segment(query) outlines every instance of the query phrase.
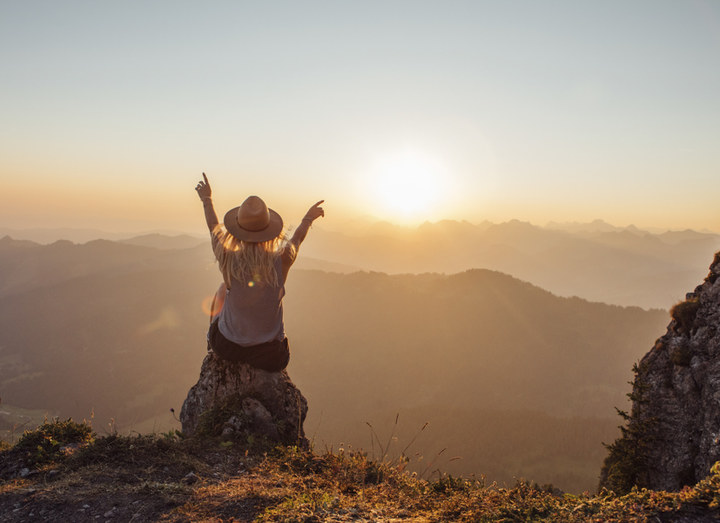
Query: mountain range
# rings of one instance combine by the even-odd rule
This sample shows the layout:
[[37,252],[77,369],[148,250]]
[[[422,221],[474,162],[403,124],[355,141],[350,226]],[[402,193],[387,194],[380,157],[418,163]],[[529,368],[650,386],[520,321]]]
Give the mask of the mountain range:
[[720,236],[712,233],[700,233],[692,230],[652,233],[632,227],[618,228],[599,223],[582,228],[576,224],[565,229],[553,227],[539,227],[526,222],[512,221],[498,224],[443,221],[411,229],[379,224],[355,236],[344,233],[318,230],[310,252],[311,256],[369,270],[394,274],[436,272],[451,274],[475,268],[484,268],[504,272],[548,290],[560,296],[578,296],[589,300],[620,305],[634,305],[646,308],[669,308],[684,297],[685,290],[697,284],[698,275],[706,270],[708,258],[720,248]]
[[[332,231],[316,226],[298,264],[299,268],[348,273],[362,270],[399,274],[432,272],[450,274],[477,268],[491,269],[510,274],[561,296],[578,296],[589,300],[621,305],[668,309],[684,297],[684,292],[696,284],[698,275],[706,269],[708,256],[720,249],[720,235],[711,232],[683,231],[645,231],[634,226],[616,227],[600,220],[588,223],[550,223],[543,227],[515,220],[502,223],[485,222],[478,224],[447,220],[413,227],[401,227],[386,222],[354,223],[340,231]],[[205,236],[154,233],[134,236],[88,230],[12,230],[0,228],[0,235],[8,234],[17,239],[30,239],[44,244],[61,237],[85,241],[93,235],[131,245],[169,250],[198,247],[208,242]]]
[[[601,443],[615,437],[614,406],[624,406],[631,365],[647,348],[667,321],[667,312],[594,303],[578,298],[564,298],[496,270],[476,269],[453,274],[387,274],[376,272],[334,273],[297,267],[290,274],[284,310],[292,354],[289,373],[311,403],[305,431],[320,445],[346,444],[367,448],[370,444],[368,421],[383,438],[395,430],[396,446],[412,441],[425,421],[430,424],[412,446],[427,457],[444,446],[464,458],[444,464],[449,472],[487,474],[489,478],[512,482],[513,476],[524,475],[574,491],[594,488],[604,450]],[[80,419],[92,417],[103,427],[110,423],[122,430],[158,430],[177,425],[168,409],[178,409],[197,376],[206,349],[204,303],[221,282],[208,245],[179,249],[147,247],[103,240],[79,244],[63,241],[45,245],[5,238],[0,241],[0,394],[4,403]],[[312,250],[303,244],[301,259]],[[321,238],[307,239],[308,247]],[[392,420],[400,413],[397,429]]]

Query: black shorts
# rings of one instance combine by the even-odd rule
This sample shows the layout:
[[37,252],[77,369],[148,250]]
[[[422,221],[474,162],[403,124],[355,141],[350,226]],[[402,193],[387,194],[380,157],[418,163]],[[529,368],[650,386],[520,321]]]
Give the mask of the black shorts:
[[272,372],[279,372],[286,368],[289,362],[289,347],[287,338],[251,346],[241,346],[229,340],[223,336],[218,327],[218,321],[214,320],[211,325],[208,334],[208,346],[220,358],[230,361],[248,364],[256,368]]

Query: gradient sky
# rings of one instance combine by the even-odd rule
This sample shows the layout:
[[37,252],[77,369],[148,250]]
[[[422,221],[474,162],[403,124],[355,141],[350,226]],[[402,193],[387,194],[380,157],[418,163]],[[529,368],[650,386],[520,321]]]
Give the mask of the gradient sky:
[[[720,1],[367,1],[358,2],[124,1],[0,1],[0,177],[0,227],[92,227],[129,232],[153,229],[202,230],[202,210],[193,188],[203,170],[209,175],[220,214],[252,193],[261,195],[291,223],[297,223],[309,204],[326,198],[327,227],[361,216],[416,223],[447,218],[472,220],[587,221],[599,217],[617,225],[720,230]],[[384,186],[399,158],[412,157],[401,175],[417,179],[425,204],[402,206],[400,196]]]

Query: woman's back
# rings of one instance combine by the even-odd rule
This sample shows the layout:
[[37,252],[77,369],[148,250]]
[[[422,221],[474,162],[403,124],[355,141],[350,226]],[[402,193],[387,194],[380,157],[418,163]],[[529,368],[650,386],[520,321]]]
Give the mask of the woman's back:
[[259,281],[241,281],[234,278],[231,282],[231,286],[226,295],[224,305],[220,313],[218,326],[222,334],[228,339],[240,345],[254,345],[275,340],[282,340],[285,336],[283,320],[283,313],[282,300],[285,294],[284,282],[283,256],[279,254],[275,256],[275,270],[278,277],[278,285],[273,285]]
[[268,371],[279,371],[285,368],[289,359],[289,348],[284,329],[282,300],[285,294],[284,284],[290,267],[313,221],[324,214],[321,200],[310,208],[289,241],[285,241],[282,234],[283,222],[279,214],[269,208],[258,196],[250,196],[239,206],[227,211],[221,227],[214,209],[209,182],[203,172],[203,179],[195,187],[203,204],[207,226],[211,234],[212,245],[226,287],[225,298],[217,320],[212,321],[208,334],[208,347],[221,358],[246,363]]

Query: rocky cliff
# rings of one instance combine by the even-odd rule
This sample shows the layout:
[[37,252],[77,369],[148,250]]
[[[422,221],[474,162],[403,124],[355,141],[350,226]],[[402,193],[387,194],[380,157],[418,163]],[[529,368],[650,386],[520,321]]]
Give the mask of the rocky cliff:
[[286,371],[278,372],[268,372],[243,364],[222,360],[209,351],[203,362],[198,382],[191,388],[183,405],[180,417],[184,434],[191,436],[196,435],[221,436],[235,439],[260,438],[273,442],[307,447],[308,443],[304,433],[303,425],[308,408],[306,399],[291,381]]
[[620,438],[611,445],[601,473],[600,485],[616,491],[627,491],[634,485],[653,489],[674,491],[696,483],[708,475],[713,464],[720,459],[720,253],[717,253],[704,282],[671,310],[672,319],[666,332],[636,366],[632,394],[632,408],[630,414],[620,413],[627,421]]

